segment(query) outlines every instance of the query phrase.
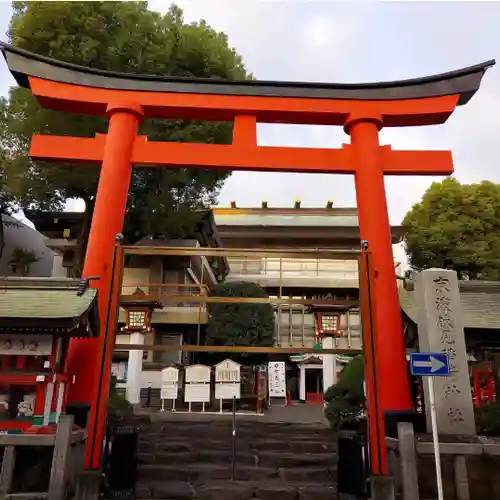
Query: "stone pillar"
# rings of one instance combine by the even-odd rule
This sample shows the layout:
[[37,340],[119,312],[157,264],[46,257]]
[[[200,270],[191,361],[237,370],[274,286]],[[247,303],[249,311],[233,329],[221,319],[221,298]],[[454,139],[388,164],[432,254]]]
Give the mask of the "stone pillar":
[[[143,351],[135,350],[130,350],[129,352],[127,373],[126,390],[126,396],[128,401],[133,405],[140,405],[140,398],[142,375]],[[130,344],[144,344],[144,335],[138,331],[130,335]]]
[[[326,354],[322,356],[323,360],[323,390],[325,393],[328,389],[330,387],[336,383],[336,355],[332,354]],[[334,336],[325,336],[323,339],[323,345],[322,343],[324,349],[334,349]]]
[[[475,434],[475,424],[472,397],[469,376],[468,363],[460,299],[459,286],[456,271],[433,269],[423,270],[418,276],[416,282],[416,289],[418,308],[418,327],[419,347],[421,352],[442,352],[448,354],[451,372],[450,377],[435,377],[434,381],[438,428],[439,432],[443,434]],[[427,425],[429,432],[431,428],[427,384],[423,384],[427,418]]]
[[403,422],[398,422],[398,442],[400,466],[401,471],[402,493],[403,500],[420,500],[419,491],[418,478],[417,459],[415,447],[415,440],[413,426],[411,423]]
[[298,368],[300,369],[299,384],[299,397],[300,401],[305,401],[306,399],[306,378],[305,367],[306,366],[302,365]]

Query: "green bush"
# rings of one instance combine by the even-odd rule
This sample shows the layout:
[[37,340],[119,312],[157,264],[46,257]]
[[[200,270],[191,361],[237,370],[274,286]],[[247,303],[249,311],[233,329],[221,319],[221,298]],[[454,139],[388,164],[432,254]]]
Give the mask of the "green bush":
[[364,379],[364,359],[362,354],[353,358],[344,368],[336,385],[330,387],[326,392],[324,397],[326,405],[325,411],[325,415],[334,429],[338,429],[341,423],[355,419],[363,407],[364,409],[365,400],[363,383]]
[[118,393],[116,386],[116,377],[111,375],[110,385],[108,405],[108,418],[111,422],[117,419],[126,415],[133,415],[133,410],[132,406],[125,397]]
[[500,437],[500,404],[487,404],[479,408],[475,409],[476,430],[479,435]]

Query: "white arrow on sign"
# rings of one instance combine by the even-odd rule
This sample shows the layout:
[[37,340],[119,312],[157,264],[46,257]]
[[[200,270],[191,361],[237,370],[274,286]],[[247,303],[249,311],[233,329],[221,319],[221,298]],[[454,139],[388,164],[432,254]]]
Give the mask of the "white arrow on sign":
[[428,361],[414,361],[414,366],[418,368],[430,368],[430,372],[433,373],[439,370],[445,366],[447,366],[443,362],[436,358],[432,356],[430,356]]

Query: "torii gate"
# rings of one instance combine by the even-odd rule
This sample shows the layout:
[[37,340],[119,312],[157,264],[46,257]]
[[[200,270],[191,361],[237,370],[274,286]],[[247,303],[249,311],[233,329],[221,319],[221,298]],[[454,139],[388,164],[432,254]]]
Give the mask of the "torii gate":
[[[134,75],[91,69],[48,58],[3,44],[1,48],[10,70],[19,85],[31,89],[41,106],[61,111],[110,117],[108,133],[91,138],[33,136],[30,151],[32,159],[102,164],[83,275],[101,278],[92,284],[99,289],[99,309],[101,318],[110,317],[109,325],[116,324],[116,312],[108,313],[115,236],[122,231],[131,175],[131,165],[312,173],[354,174],[361,239],[368,242],[374,269],[373,296],[373,322],[375,329],[375,351],[376,385],[379,413],[411,410],[411,401],[383,175],[449,175],[454,171],[450,151],[393,151],[390,146],[380,146],[378,133],[384,127],[425,126],[444,123],[457,106],[466,104],[478,89],[485,71],[494,64],[494,60],[456,71],[412,80],[364,84],[339,84],[248,81],[235,82],[203,79],[189,79]],[[89,442],[86,460],[87,467],[99,468],[106,405],[98,404],[107,398],[107,392],[94,389],[99,385],[108,386],[109,380],[95,380],[101,362],[104,336],[113,334],[103,321],[100,338],[93,340],[72,340],[68,362],[70,371],[76,378],[69,397],[75,402],[90,403]],[[234,122],[232,145],[153,142],[136,135],[142,118],[190,119]],[[271,147],[257,146],[257,122],[327,125],[343,126],[352,141],[338,149]],[[111,356],[105,360],[105,376],[109,377]],[[385,473],[385,465],[381,462],[375,472]]]

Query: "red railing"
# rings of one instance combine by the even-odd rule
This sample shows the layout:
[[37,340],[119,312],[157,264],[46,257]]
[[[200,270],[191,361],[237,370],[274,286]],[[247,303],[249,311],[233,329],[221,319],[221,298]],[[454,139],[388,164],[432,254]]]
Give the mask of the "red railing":
[[314,393],[310,392],[306,394],[306,402],[307,404],[323,406],[324,404],[324,394],[321,392]]
[[479,408],[486,404],[495,403],[496,397],[495,385],[492,367],[486,366],[478,366],[472,368],[472,375],[473,381],[472,388],[474,407]]

